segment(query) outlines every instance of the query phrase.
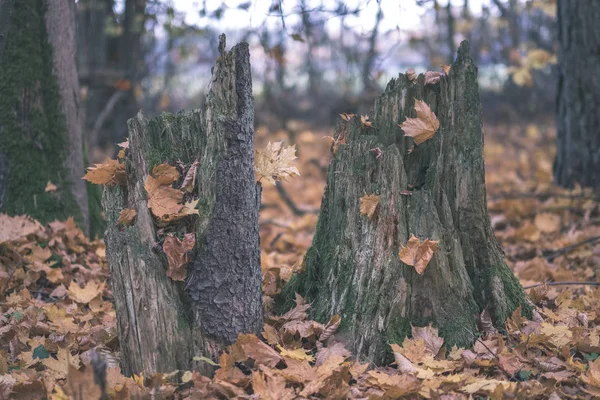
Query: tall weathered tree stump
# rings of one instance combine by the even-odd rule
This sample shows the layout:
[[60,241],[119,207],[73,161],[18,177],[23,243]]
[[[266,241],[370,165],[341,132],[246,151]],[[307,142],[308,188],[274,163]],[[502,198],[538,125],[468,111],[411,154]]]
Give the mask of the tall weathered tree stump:
[[[241,332],[259,332],[262,326],[261,283],[258,220],[261,189],[254,176],[254,115],[248,44],[244,43],[236,45],[228,54],[224,50],[225,43],[223,35],[219,44],[221,55],[214,68],[211,86],[204,107],[190,113],[166,114],[149,121],[141,114],[129,121],[129,148],[126,163],[127,187],[106,187],[103,201],[108,227],[105,237],[122,354],[122,367],[125,373],[152,373],[194,368],[207,371],[206,364],[192,362],[194,355],[213,358]],[[199,213],[174,226],[159,227],[148,207],[148,196],[144,184],[153,167],[162,163],[189,165],[198,160],[196,184],[193,197],[198,199]],[[176,282],[167,277],[167,258],[161,249],[161,239],[167,234],[181,235],[195,233],[196,244],[186,282]],[[116,224],[122,208],[136,209],[137,214],[134,225],[123,227]]]
[[[342,317],[341,336],[351,338],[349,345],[355,353],[379,363],[385,359],[389,343],[400,343],[411,331],[411,326],[436,325],[447,346],[471,344],[475,340],[477,316],[487,308],[496,326],[502,326],[506,317],[520,305],[529,310],[521,286],[504,261],[502,251],[493,233],[487,211],[484,175],[482,121],[476,68],[469,54],[469,44],[463,41],[451,70],[438,83],[426,85],[423,74],[413,81],[403,75],[390,81],[383,95],[377,99],[371,118],[374,127],[363,127],[357,118],[341,123],[337,130],[339,144],[329,167],[327,184],[313,242],[304,259],[304,271],[292,278],[278,300],[280,311],[288,309],[296,291],[312,303],[313,317],[324,323],[336,313]],[[415,142],[397,126],[408,117],[415,117],[415,99],[424,100],[437,115],[441,125],[434,137],[411,149]],[[410,235],[439,241],[439,248],[422,275],[399,260],[400,245],[406,245]],[[359,212],[361,197],[366,194],[379,196],[378,208],[372,220]]]

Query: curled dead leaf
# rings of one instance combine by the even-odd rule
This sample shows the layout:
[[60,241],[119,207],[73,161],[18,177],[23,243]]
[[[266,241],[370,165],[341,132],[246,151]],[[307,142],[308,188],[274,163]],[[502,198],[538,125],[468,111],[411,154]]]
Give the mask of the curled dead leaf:
[[406,246],[401,245],[401,249],[399,255],[401,261],[408,265],[413,266],[418,274],[422,274],[431,260],[434,254],[438,249],[438,245],[439,241],[437,241],[426,239],[422,241],[413,234],[409,239]]
[[403,123],[398,125],[404,132],[406,136],[412,137],[417,145],[418,145],[432,138],[440,127],[440,123],[435,114],[424,101],[415,99],[415,109],[417,114],[417,118],[408,118]]

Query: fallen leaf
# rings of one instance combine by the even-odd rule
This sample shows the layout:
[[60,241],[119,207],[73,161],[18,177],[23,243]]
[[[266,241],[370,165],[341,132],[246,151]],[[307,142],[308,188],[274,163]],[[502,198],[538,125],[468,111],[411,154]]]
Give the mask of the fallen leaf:
[[429,85],[438,83],[443,75],[445,74],[443,72],[435,71],[426,71],[425,74],[425,85]]
[[369,127],[373,127],[373,122],[371,121],[369,121],[369,117],[366,115],[361,115],[361,125],[363,129]]
[[[273,349],[258,339],[257,335],[251,334],[240,334],[234,344],[229,347],[230,354],[234,362],[243,362],[251,358],[257,363],[272,368],[276,366],[281,360],[281,356]],[[224,365],[221,361],[219,364]]]
[[68,290],[68,294],[70,298],[79,303],[87,304],[96,297],[102,294],[106,283],[99,283],[92,281],[88,281],[84,287],[82,288],[73,281],[71,281]]
[[415,99],[415,109],[417,114],[417,118],[407,118],[406,121],[398,125],[398,126],[402,128],[406,136],[413,137],[417,145],[419,145],[427,140],[431,139],[435,134],[439,128],[440,124],[435,114],[431,110],[430,108],[424,101]]
[[442,64],[441,67],[441,68],[446,75],[450,72],[451,68],[451,65]]
[[547,233],[551,233],[555,232],[559,230],[561,226],[561,220],[560,216],[555,214],[549,213],[540,213],[536,215],[534,223],[540,232]]
[[117,222],[118,225],[132,225],[137,213],[135,209],[124,208],[120,213]]
[[187,253],[192,250],[195,244],[195,233],[186,233],[182,241],[177,236],[166,236],[163,246],[163,250],[167,256],[168,264],[167,276],[175,281],[184,281],[187,275],[187,265],[189,261]]
[[430,325],[423,327],[419,327],[411,326],[412,332],[412,338],[417,340],[421,339],[425,342],[427,350],[432,356],[436,357],[444,342],[443,338],[439,337],[438,330],[439,329],[435,328]]
[[117,185],[126,186],[125,164],[120,164],[118,160],[109,159],[105,163],[97,164],[91,167],[87,168],[87,171],[83,178],[93,184],[108,185]]
[[374,217],[379,203],[379,195],[365,195],[360,198],[361,205],[360,203],[360,213],[368,216],[371,221]]
[[411,82],[416,80],[417,79],[417,75],[414,69],[411,68],[411,69],[406,70],[405,75],[408,80],[411,81]]
[[45,192],[54,192],[58,189],[57,186],[50,181],[48,181],[46,186],[45,188]]
[[299,176],[300,174],[297,168],[288,164],[297,158],[295,154],[296,150],[294,146],[283,147],[283,141],[273,143],[269,142],[264,151],[256,151],[255,156],[255,168],[256,172],[261,178],[265,178],[269,182],[274,184],[278,181],[287,179],[288,177]]
[[340,117],[346,121],[350,121],[352,118],[356,117],[356,114],[350,113],[339,113]]
[[437,241],[426,239],[423,242],[412,234],[406,246],[400,245],[401,249],[399,255],[401,261],[408,265],[413,266],[418,274],[422,274],[431,260],[434,254],[438,249],[438,245],[439,241]]
[[0,243],[4,243],[20,239],[43,230],[43,226],[38,222],[27,216],[16,216],[12,217],[5,214],[0,214]]
[[153,178],[157,181],[159,185],[169,185],[179,179],[180,175],[176,168],[177,167],[172,166],[167,163],[163,163],[154,167],[151,174]]

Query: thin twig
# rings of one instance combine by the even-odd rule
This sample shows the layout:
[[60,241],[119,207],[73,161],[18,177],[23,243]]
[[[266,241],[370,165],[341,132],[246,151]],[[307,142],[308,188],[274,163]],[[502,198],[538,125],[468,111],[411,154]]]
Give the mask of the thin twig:
[[111,114],[116,105],[122,97],[124,97],[126,93],[125,91],[118,90],[111,96],[100,113],[94,124],[93,128],[90,135],[93,141],[95,141],[99,131],[101,129],[105,122]]
[[596,286],[600,286],[600,282],[582,282],[570,281],[567,281],[563,282],[554,282],[540,283],[527,286],[523,287],[523,289],[529,289],[537,287],[547,285],[545,286],[550,286],[571,285],[579,285]]
[[580,246],[596,242],[596,241],[600,241],[600,236],[595,236],[569,246],[560,249],[547,252],[543,256],[550,261],[559,256],[567,253],[571,251]]
[[309,211],[298,208],[281,184],[281,182],[277,182],[275,186],[277,191],[282,199],[290,209],[294,215],[298,216],[302,216],[308,213],[318,213],[318,210],[309,210]]

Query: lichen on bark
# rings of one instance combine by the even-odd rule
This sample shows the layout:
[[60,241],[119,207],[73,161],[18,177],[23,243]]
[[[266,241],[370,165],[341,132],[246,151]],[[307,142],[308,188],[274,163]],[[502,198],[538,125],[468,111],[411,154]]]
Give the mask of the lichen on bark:
[[[373,128],[364,128],[359,121],[340,122],[336,132],[347,136],[346,143],[339,145],[329,167],[327,184],[313,242],[304,259],[304,271],[293,278],[276,301],[278,312],[288,309],[296,291],[312,303],[313,316],[322,323],[336,313],[342,316],[341,336],[350,338],[349,346],[358,354],[376,362],[382,362],[386,357],[389,342],[399,342],[410,333],[410,325],[423,326],[433,322],[448,345],[469,345],[475,340],[477,315],[485,309],[490,311],[496,326],[502,326],[506,317],[520,304],[528,313],[530,309],[521,287],[503,259],[503,253],[493,233],[487,212],[484,176],[482,127],[476,68],[469,55],[469,43],[463,42],[448,76],[443,76],[438,84],[425,85],[423,74],[414,82],[401,75],[389,83],[384,93],[377,100],[372,114]],[[408,117],[415,117],[415,99],[425,100],[440,120],[440,128],[434,137],[409,151],[414,142],[397,126]],[[406,244],[411,234],[439,241],[439,248],[422,276],[398,259],[399,245]],[[359,213],[360,199],[366,193],[380,196],[376,218],[372,220]],[[375,148],[379,148],[383,154],[378,158]]]

